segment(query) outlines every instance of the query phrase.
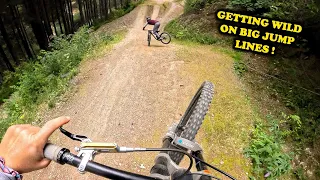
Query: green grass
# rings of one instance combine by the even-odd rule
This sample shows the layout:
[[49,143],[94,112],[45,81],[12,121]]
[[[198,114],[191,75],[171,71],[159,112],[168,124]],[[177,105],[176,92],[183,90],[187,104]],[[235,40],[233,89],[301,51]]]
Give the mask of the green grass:
[[[188,71],[194,78],[201,80],[210,79],[224,90],[218,89],[218,94],[213,101],[212,109],[209,110],[209,114],[206,118],[203,125],[205,136],[203,144],[207,148],[214,153],[207,156],[215,164],[220,164],[220,167],[234,174],[238,174],[238,178],[262,179],[265,174],[270,174],[267,176],[271,179],[280,177],[284,177],[292,170],[291,163],[292,155],[289,156],[287,151],[284,150],[286,137],[278,134],[288,134],[292,135],[296,133],[289,132],[286,123],[292,122],[292,119],[286,119],[281,123],[277,121],[272,121],[274,126],[281,126],[281,130],[277,129],[270,131],[269,126],[270,118],[263,115],[260,111],[260,107],[257,106],[255,101],[251,101],[249,96],[241,89],[241,85],[236,85],[240,82],[236,75],[243,76],[248,70],[244,60],[246,57],[245,53],[234,50],[224,44],[219,47],[213,45],[216,56],[208,59],[206,54],[198,54],[197,51],[192,51],[192,54],[182,55],[187,63]],[[223,62],[233,66],[235,75],[230,75],[226,67],[218,63],[222,55],[217,54],[224,54],[229,57]],[[190,49],[197,47],[202,49],[203,47],[193,43],[187,43],[196,41],[185,40],[181,43]],[[252,168],[247,164],[246,157],[250,159],[252,163]],[[235,171],[231,168],[240,167],[241,171]],[[239,154],[235,149],[244,148]],[[200,61],[194,59],[198,57],[202,57]],[[213,149],[212,144],[220,149]],[[233,89],[238,89],[238,95]],[[214,119],[209,115],[214,113]],[[251,124],[260,124],[260,126],[254,126]],[[235,84],[230,86],[230,81]],[[234,76],[234,80],[229,79]],[[218,62],[209,62],[213,60]],[[227,130],[232,128],[232,131]],[[236,131],[241,128],[241,131]],[[296,117],[292,115],[289,117]]]
[[1,105],[4,101],[6,99],[14,92],[14,88],[12,86],[16,84],[18,81],[18,77],[17,77],[15,72],[7,71],[4,74],[4,78],[2,83],[0,87],[0,103]]
[[57,37],[51,45],[53,51],[41,51],[37,58],[20,66],[15,74],[10,73],[5,78],[10,80],[12,85],[10,90],[13,92],[10,98],[5,100],[3,106],[3,110],[0,114],[0,137],[2,138],[7,128],[14,124],[29,123],[36,120],[37,111],[39,106],[45,104],[49,107],[53,107],[58,96],[64,93],[68,88],[69,82],[77,73],[80,62],[97,49],[104,48],[114,42],[119,41],[120,37],[110,35],[103,33],[89,33],[89,28],[85,27],[81,27],[73,36],[63,37]]
[[[194,43],[192,46],[183,46],[177,53],[178,59],[184,61],[183,69],[181,75],[193,89],[186,90],[189,94],[185,96],[190,98],[204,80],[208,80],[214,83],[215,87],[215,95],[208,113],[204,121],[199,134],[197,138],[204,149],[204,153],[206,161],[227,172],[239,179],[246,179],[251,172],[250,160],[246,158],[243,153],[243,149],[249,145],[249,137],[252,130],[252,123],[260,116],[255,113],[254,108],[244,92],[241,84],[236,75],[232,70],[234,60],[229,56],[217,50],[217,46],[205,46]],[[219,177],[223,177],[217,173],[215,174]],[[189,99],[185,100],[188,104]]]
[[[291,117],[296,117],[295,115],[291,115],[287,116],[283,114],[285,118],[280,121],[274,118],[270,115],[266,115],[265,119],[260,107],[253,101],[251,106],[258,106],[254,109],[258,115],[263,118],[256,118],[254,122],[255,124],[253,132],[252,132],[249,145],[245,148],[244,153],[247,157],[251,159],[253,164],[252,174],[250,175],[250,179],[262,179],[264,175],[267,175],[269,179],[274,179],[289,173],[293,167],[291,165],[292,153],[289,157],[288,153],[284,149],[286,146],[286,141],[287,137],[296,133],[290,130],[288,126],[293,127],[290,125],[286,125],[294,122]],[[223,52],[229,56],[234,60],[234,70],[236,74],[240,77],[244,76],[247,71],[247,66],[244,62],[246,57],[245,53],[225,48],[218,48],[218,50]],[[251,99],[255,97],[247,97]]]
[[209,33],[201,32],[198,28],[191,25],[190,26],[186,26],[179,22],[179,20],[172,20],[166,25],[165,30],[166,31],[171,34],[174,38],[181,40],[184,40],[191,41],[203,44],[207,44],[210,45],[215,44],[220,41],[223,41]]
[[[287,135],[283,139],[283,145],[287,146],[287,150],[294,152],[295,158],[291,164],[292,169],[288,176],[295,179],[319,179],[319,167],[316,162],[319,161],[320,153],[317,149],[320,147],[317,141],[320,136],[319,120],[320,114],[320,97],[305,90],[296,87],[274,78],[267,77],[251,70],[242,74],[242,80],[250,90],[250,95],[257,105],[261,114],[268,115],[272,115],[275,119],[279,119],[278,125],[283,133]],[[300,68],[302,62],[306,68],[306,64],[312,62],[312,60],[307,60],[303,62],[293,58],[277,57],[262,57],[251,55],[242,58],[245,62],[259,71],[275,76],[286,81],[309,89],[313,89],[311,81],[317,76],[310,71],[306,71],[304,68]],[[307,173],[309,170],[309,176]]]
[[[229,49],[223,47],[219,50],[224,52],[234,59],[234,69],[236,74],[238,74],[249,89],[248,94],[258,107],[258,113],[262,116],[273,116],[272,120],[275,125],[279,127],[278,131],[271,131],[265,126],[270,126],[270,118],[262,118],[266,120],[257,122],[262,124],[262,128],[256,129],[256,136],[251,136],[251,143],[246,155],[251,158],[254,166],[253,173],[256,177],[261,177],[268,172],[273,172],[269,175],[273,178],[278,177],[292,179],[307,179],[306,171],[312,172],[317,172],[319,168],[314,162],[314,158],[319,155],[318,151],[314,151],[310,153],[305,153],[305,149],[310,149],[310,147],[319,147],[315,140],[319,138],[320,133],[318,120],[319,114],[319,97],[304,90],[278,80],[277,79],[267,78],[253,71],[249,71],[246,64],[249,63],[254,67],[269,74],[273,70],[277,70],[277,77],[298,85],[304,87],[308,87],[308,81],[301,81],[301,77],[305,76],[305,71],[296,67],[296,62],[282,57],[280,61],[276,58],[265,58],[266,62],[262,63],[260,58],[258,62],[250,63],[255,56]],[[273,141],[273,143],[266,144],[263,146],[269,146],[270,153],[280,155],[276,158],[281,159],[282,165],[278,164],[273,168],[268,161],[273,161],[272,157],[275,155],[268,154],[269,158],[257,151],[257,142],[266,142]],[[294,160],[296,165],[302,162],[307,165],[303,167],[300,165],[293,166],[289,159],[293,157],[291,154],[290,157],[283,155],[289,151],[297,155],[299,158]],[[310,178],[320,178],[319,173],[314,173]],[[279,132],[281,135],[281,140],[274,141],[275,137],[279,137]],[[284,167],[282,170],[275,167]]]
[[[270,172],[270,179],[278,178],[285,179],[319,179],[320,173],[319,159],[320,155],[318,140],[320,136],[320,98],[316,95],[287,83],[260,74],[248,68],[255,68],[259,71],[275,76],[286,81],[314,91],[317,90],[317,85],[320,79],[319,72],[315,72],[317,68],[310,68],[317,66],[317,58],[310,56],[302,60],[287,53],[282,57],[277,56],[273,57],[268,57],[232,50],[232,38],[219,36],[206,27],[207,24],[214,23],[214,19],[206,19],[208,8],[199,13],[191,14],[192,8],[197,7],[200,1],[194,0],[189,0],[185,6],[185,10],[190,12],[171,22],[166,26],[165,30],[179,40],[178,43],[191,48],[200,44],[206,44],[211,45],[216,53],[223,53],[233,60],[233,68],[235,73],[243,84],[246,90],[246,95],[249,100],[254,111],[257,115],[253,122],[261,125],[253,127],[253,132],[246,147],[246,156],[252,159],[253,166],[251,178],[256,177],[261,180],[264,174]],[[226,128],[230,127],[237,128],[234,124],[221,121],[210,122],[213,120],[206,120],[204,126],[209,135],[216,137],[219,135],[225,138],[225,134],[214,127]],[[270,115],[272,115],[272,122],[280,128],[278,131],[270,131],[269,126]],[[221,157],[228,159],[230,158],[223,153],[214,152],[211,157]],[[209,145],[213,142],[217,143],[216,147],[224,146],[210,137],[206,139]],[[297,156],[290,162],[291,157],[285,155],[292,151]],[[217,65],[211,69],[216,72],[220,67]],[[198,71],[204,71],[209,74],[213,72],[203,69],[198,69]],[[277,160],[282,162],[273,167],[272,163],[278,163]],[[259,143],[264,143],[264,147],[259,147]],[[231,163],[224,168],[233,167]],[[232,156],[234,160],[240,162],[236,157]],[[203,72],[201,77],[208,76]],[[216,56],[211,59],[216,61]],[[226,106],[223,101],[221,105]],[[236,104],[232,106],[236,109]],[[264,151],[268,148],[268,152]]]
[[247,72],[248,69],[246,65],[243,60],[243,55],[245,55],[241,52],[233,50],[226,48],[221,48],[220,50],[225,53],[229,55],[233,58],[234,62],[234,67],[233,65],[235,73],[240,77],[246,72]]

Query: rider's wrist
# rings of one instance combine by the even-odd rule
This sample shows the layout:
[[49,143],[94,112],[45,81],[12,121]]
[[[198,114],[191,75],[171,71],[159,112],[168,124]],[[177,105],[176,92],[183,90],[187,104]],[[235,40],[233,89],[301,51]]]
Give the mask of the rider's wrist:
[[12,175],[14,177],[15,177],[16,180],[22,180],[22,175],[21,175],[16,171],[5,165],[5,161],[3,157],[0,156],[0,172],[1,172]]

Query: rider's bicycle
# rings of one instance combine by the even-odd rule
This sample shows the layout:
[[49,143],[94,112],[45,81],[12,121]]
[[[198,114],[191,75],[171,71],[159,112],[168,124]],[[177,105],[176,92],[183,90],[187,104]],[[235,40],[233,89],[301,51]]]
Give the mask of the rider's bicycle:
[[[60,126],[60,131],[65,135],[74,140],[80,141],[80,147],[75,148],[79,155],[72,154],[68,149],[59,147],[52,144],[46,144],[44,151],[44,155],[45,157],[61,164],[68,164],[77,167],[81,174],[87,171],[106,178],[115,179],[132,179],[143,180],[158,179],[162,180],[177,179],[207,180],[208,179],[220,179],[213,176],[208,170],[209,167],[223,174],[231,179],[235,179],[235,178],[223,171],[205,162],[202,154],[203,151],[199,144],[194,139],[209,108],[209,106],[213,97],[213,91],[214,87],[212,83],[206,81],[201,86],[193,98],[185,113],[181,118],[179,123],[175,123],[171,126],[163,139],[163,144],[162,148],[135,148],[121,147],[114,143],[94,142],[85,136],[72,134]],[[161,151],[155,158],[155,163],[150,172],[150,176],[145,176],[113,168],[93,161],[95,155],[102,153],[113,153],[136,152],[144,152],[147,151]],[[187,169],[178,166],[185,154],[190,159],[190,163]],[[195,160],[197,172],[190,172],[193,163],[193,159]]]
[[[165,32],[161,33],[159,39],[157,39],[157,38],[154,34],[152,30],[148,30],[148,37],[147,42],[148,40],[148,46],[150,46],[151,38],[152,35],[154,38],[155,39],[162,42],[164,44],[169,44],[171,41],[171,37],[169,33]],[[158,34],[161,31],[157,31]]]

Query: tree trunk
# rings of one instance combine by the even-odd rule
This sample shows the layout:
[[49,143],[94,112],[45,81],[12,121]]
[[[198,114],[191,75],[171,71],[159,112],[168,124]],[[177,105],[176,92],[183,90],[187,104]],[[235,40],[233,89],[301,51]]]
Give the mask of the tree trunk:
[[71,33],[74,33],[74,26],[73,13],[71,0],[67,0],[67,1],[69,5],[69,11],[70,23],[71,21],[70,27]]
[[[40,17],[40,13],[38,7],[35,5],[34,0],[31,0],[31,3],[29,7],[29,14],[34,15],[36,15],[32,17],[36,18],[30,23],[33,30],[35,36],[37,40],[39,47],[42,49],[48,50],[49,43],[47,35],[44,27],[41,21]],[[34,13],[36,14],[33,14]]]
[[82,0],[77,0],[79,8],[80,15],[81,21],[81,25],[85,24],[84,13],[84,9],[83,5]]
[[114,8],[117,9],[118,9],[117,4],[117,0],[114,0]]
[[93,17],[93,11],[92,4],[92,0],[89,0],[88,3],[89,8],[90,20],[90,25],[92,25]]
[[59,5],[60,9],[61,17],[62,17],[62,21],[64,26],[65,34],[69,34],[68,24],[67,23],[65,15],[65,10],[64,12],[65,8],[65,7],[62,0],[58,0]]
[[94,19],[96,20],[98,17],[98,11],[97,0],[93,0],[94,10]]
[[63,34],[63,30],[60,18],[59,10],[57,1],[53,1],[55,5],[56,14],[60,28],[60,34]]
[[70,11],[70,9],[68,0],[64,0],[62,1],[64,5],[63,8],[65,8],[64,11],[65,16],[67,25],[69,30],[68,34],[71,34],[72,33],[71,26]]
[[90,10],[89,1],[85,0],[84,4],[85,2],[85,10],[87,23],[90,25],[91,18],[90,15]]
[[85,1],[83,1],[83,9],[85,17],[85,23],[89,23],[88,12],[87,2]]
[[112,12],[111,1],[112,0],[108,0],[109,12],[110,14]]
[[47,8],[45,2],[45,0],[40,0],[39,3],[40,1],[40,6],[38,6],[41,11],[41,17],[42,17],[41,19],[43,20],[46,32],[48,37],[52,35],[53,34],[50,23],[49,17],[47,12]]
[[48,48],[49,42],[45,32],[44,33],[44,29],[41,23],[36,22],[32,22],[31,25],[32,28],[38,43],[39,47],[42,49],[48,50]]
[[19,64],[19,63],[16,56],[14,51],[13,48],[13,47],[9,39],[10,39],[6,31],[5,26],[2,19],[2,17],[0,14],[0,30],[3,38],[6,43],[6,44],[11,55],[15,63],[15,64]]
[[[11,25],[11,28],[16,41],[17,42],[20,49],[20,50],[24,56],[25,60],[26,59],[29,57],[25,54],[27,53],[23,50],[23,47],[20,42],[21,39],[22,41],[21,37],[19,40],[19,35],[17,34],[15,29],[16,29],[14,25],[15,24],[14,20],[15,22],[14,15],[12,14],[10,15],[13,17]],[[11,10],[11,7],[10,8]]]
[[[53,25],[55,33],[56,36],[57,34],[57,30],[54,17],[54,11],[53,7],[54,5],[53,1],[49,1],[50,3],[49,2],[49,7],[51,7],[50,13],[52,14],[50,14],[51,16],[51,21]],[[50,15],[49,17],[50,19]]]
[[105,7],[104,2],[105,1],[101,0],[99,2],[100,11],[99,16],[100,19],[103,19],[103,17],[105,9],[104,10]]
[[104,11],[105,15],[105,19],[109,18],[108,17],[109,11],[109,5],[108,4],[109,0],[104,0],[105,4],[105,13]]
[[12,65],[6,55],[1,45],[0,47],[0,55],[1,55],[4,62],[7,67],[7,68],[9,71],[13,71],[14,72],[15,71]]
[[12,7],[10,8],[14,17],[14,23],[18,33],[23,45],[26,52],[29,58],[33,58],[33,51],[25,32],[24,26],[23,26],[21,21],[19,12],[16,7]]
[[93,0],[90,0],[89,3],[90,8],[90,12],[91,26],[93,24],[94,16],[94,7]]

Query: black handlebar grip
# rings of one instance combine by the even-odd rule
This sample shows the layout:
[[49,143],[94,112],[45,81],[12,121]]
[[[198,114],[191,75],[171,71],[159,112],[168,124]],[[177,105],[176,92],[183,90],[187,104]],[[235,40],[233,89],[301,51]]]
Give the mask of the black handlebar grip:
[[57,157],[58,159],[58,154],[63,148],[60,147],[50,143],[47,143],[44,148],[44,157],[48,159],[52,160],[56,162],[58,162]]

